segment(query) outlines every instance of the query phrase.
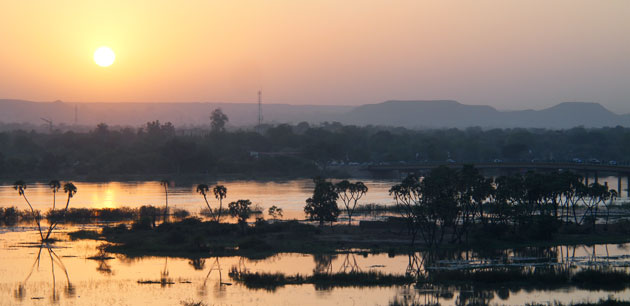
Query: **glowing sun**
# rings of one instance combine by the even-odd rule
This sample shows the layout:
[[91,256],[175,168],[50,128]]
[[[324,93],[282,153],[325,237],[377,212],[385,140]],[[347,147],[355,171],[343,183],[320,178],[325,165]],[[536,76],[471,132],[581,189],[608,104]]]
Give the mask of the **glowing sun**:
[[113,64],[113,63],[115,59],[115,54],[111,48],[104,46],[102,46],[97,49],[94,53],[93,57],[96,64],[102,67],[107,67]]

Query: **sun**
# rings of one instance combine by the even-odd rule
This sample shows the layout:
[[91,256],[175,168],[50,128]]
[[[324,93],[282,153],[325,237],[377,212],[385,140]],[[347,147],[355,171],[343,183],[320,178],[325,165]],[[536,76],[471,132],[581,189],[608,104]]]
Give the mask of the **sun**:
[[113,63],[115,59],[115,54],[112,49],[106,46],[102,46],[97,49],[94,53],[93,57],[96,64],[102,67],[107,67],[113,64]]

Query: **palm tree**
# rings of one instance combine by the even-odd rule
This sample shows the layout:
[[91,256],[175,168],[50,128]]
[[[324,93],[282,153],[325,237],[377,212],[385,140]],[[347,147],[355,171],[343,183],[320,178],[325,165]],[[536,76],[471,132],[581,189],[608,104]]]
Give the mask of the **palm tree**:
[[22,196],[28,205],[32,213],[33,218],[35,219],[37,224],[41,239],[44,240],[43,234],[41,228],[40,221],[40,217],[36,215],[36,214],[32,206],[28,200],[25,194],[25,190],[27,186],[25,182],[21,180],[17,180],[19,181],[14,182],[14,189],[17,190],[19,195]]
[[70,199],[77,193],[77,188],[72,182],[68,182],[63,185],[64,192],[68,194],[67,203],[65,209],[65,211],[67,211],[69,206]]
[[[64,184],[63,188],[64,192],[68,194],[67,202],[62,214],[62,218],[65,219],[66,214],[68,210],[69,206],[70,199],[77,193],[77,188],[72,182],[68,182]],[[46,236],[44,240],[48,239],[52,232],[56,227],[59,222],[59,220],[58,220],[51,224],[49,228]]]
[[168,187],[170,183],[169,180],[164,179],[160,181],[160,184],[164,187],[165,193],[165,205],[164,218],[164,222],[167,222],[168,210]]
[[199,184],[196,189],[196,191],[202,195],[209,210],[210,215],[212,215],[212,210],[207,199],[207,194],[209,190],[209,186],[205,184]]
[[217,185],[213,188],[213,192],[215,196],[219,201],[220,203],[218,212],[216,216],[216,221],[220,223],[220,219],[222,212],[222,200],[226,197],[227,193],[227,189],[225,186],[221,185]]
[[51,180],[48,184],[51,189],[53,193],[53,205],[52,209],[53,211],[55,210],[56,200],[56,192],[61,188],[61,184],[59,180]]

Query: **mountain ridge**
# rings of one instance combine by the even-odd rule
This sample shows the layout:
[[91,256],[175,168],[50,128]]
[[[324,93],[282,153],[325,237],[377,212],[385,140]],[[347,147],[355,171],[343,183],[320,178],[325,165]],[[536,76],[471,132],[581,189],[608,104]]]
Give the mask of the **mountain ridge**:
[[[463,128],[477,126],[484,128],[543,128],[564,129],[580,126],[588,127],[621,126],[630,127],[630,114],[617,114],[594,102],[564,102],[539,110],[533,109],[502,111],[488,105],[467,105],[454,100],[388,100],[384,102],[357,106],[269,104],[263,104],[264,123],[297,123],[303,121],[314,123],[337,121],[344,124],[398,126],[410,128]],[[74,124],[75,106],[78,112],[78,125],[95,125],[102,122],[112,125],[139,126],[152,120],[169,121],[178,126],[190,126],[209,124],[209,113],[215,108],[222,108],[229,118],[232,126],[250,126],[256,124],[258,107],[256,103],[179,102],[164,102],[156,103],[144,102],[122,103],[100,102],[91,103],[41,102],[13,99],[0,99],[0,123],[19,123],[42,124],[41,118],[52,119],[54,123]]]

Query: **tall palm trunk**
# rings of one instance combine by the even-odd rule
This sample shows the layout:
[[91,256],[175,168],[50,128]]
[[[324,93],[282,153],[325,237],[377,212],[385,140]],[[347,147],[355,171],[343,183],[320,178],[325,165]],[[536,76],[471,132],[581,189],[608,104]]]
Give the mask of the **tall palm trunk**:
[[[59,220],[58,220],[53,223],[50,226],[47,232],[47,234],[45,240],[48,240],[51,234],[59,223]],[[72,196],[69,193],[67,200],[67,202],[62,215],[62,218],[65,219],[69,205],[70,200]]]
[[209,211],[210,216],[211,218],[213,217],[213,213],[211,208],[207,199],[207,196],[204,192],[203,194],[204,200],[206,204]]
[[219,222],[220,222],[220,220],[222,213],[222,198],[220,198],[219,210],[218,211],[216,215],[216,221]]
[[41,231],[40,217],[36,215],[34,210],[32,206],[28,200],[24,193],[22,195],[24,199],[27,203],[30,209],[38,227],[38,232],[39,230],[41,240],[44,241],[44,238],[42,230]]
[[165,205],[164,218],[164,222],[167,222],[168,214],[168,189],[166,185],[164,186],[165,192]]

